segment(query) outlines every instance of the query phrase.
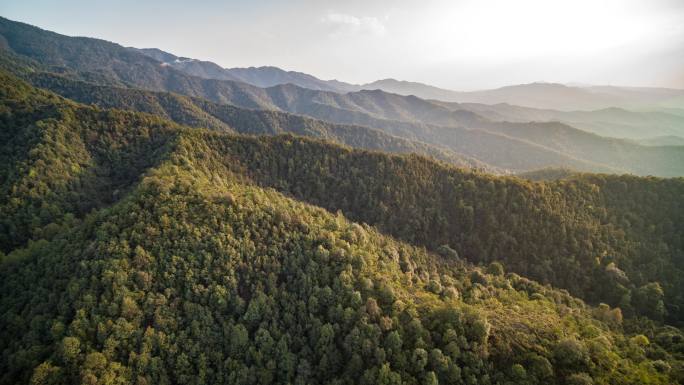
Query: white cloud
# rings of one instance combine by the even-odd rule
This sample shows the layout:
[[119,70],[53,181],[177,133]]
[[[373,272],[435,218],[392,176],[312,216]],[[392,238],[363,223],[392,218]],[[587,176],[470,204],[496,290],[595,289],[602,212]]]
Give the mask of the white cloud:
[[325,24],[329,25],[332,29],[329,36],[335,37],[347,35],[360,35],[381,36],[385,34],[386,30],[385,25],[376,17],[359,17],[347,14],[333,12],[329,12],[320,20]]

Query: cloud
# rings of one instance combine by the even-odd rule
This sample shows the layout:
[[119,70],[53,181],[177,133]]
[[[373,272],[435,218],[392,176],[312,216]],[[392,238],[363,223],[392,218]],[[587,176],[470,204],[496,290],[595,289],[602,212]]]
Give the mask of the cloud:
[[376,17],[359,17],[347,14],[332,12],[330,12],[321,19],[321,22],[330,26],[331,28],[330,36],[335,37],[353,35],[380,36],[384,35],[386,31],[385,25]]

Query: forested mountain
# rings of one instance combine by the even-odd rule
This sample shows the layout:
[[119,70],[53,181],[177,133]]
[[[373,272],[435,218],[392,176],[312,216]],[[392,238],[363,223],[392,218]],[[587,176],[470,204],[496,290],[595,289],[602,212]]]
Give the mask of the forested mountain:
[[236,81],[242,81],[242,80],[225,72],[223,68],[212,62],[198,60],[189,58],[177,57],[171,54],[155,48],[139,49],[128,47],[135,52],[140,52],[160,62],[162,66],[166,66],[171,67],[192,75],[203,78]]
[[[12,52],[35,61],[52,71],[63,71],[65,76],[102,84],[135,86],[153,90],[169,91],[209,100],[221,104],[231,104],[239,107],[277,110],[301,114],[339,124],[362,125],[380,130],[390,135],[443,148],[451,152],[467,156],[497,168],[514,171],[523,171],[552,166],[570,167],[578,170],[600,172],[628,172],[644,175],[677,176],[684,174],[684,148],[672,148],[643,146],[627,141],[590,136],[580,130],[565,126],[514,125],[493,122],[467,110],[456,109],[410,96],[402,96],[379,91],[363,91],[345,94],[307,89],[288,84],[267,88],[260,88],[239,82],[195,77],[174,69],[139,52],[110,43],[93,39],[82,45],[81,38],[72,38],[46,32],[33,27],[3,19],[0,23],[0,31]],[[552,127],[540,134],[539,127]],[[589,138],[590,148],[581,148]]]
[[268,66],[260,67],[238,68],[231,68],[224,70],[229,74],[237,78],[241,81],[264,88],[287,84],[294,84],[300,87],[316,90],[338,92],[346,92],[358,90],[358,87],[345,83],[337,81],[325,81],[304,73],[293,71],[286,71],[276,67]]
[[[360,153],[348,154],[330,147],[315,148],[309,144],[281,146],[277,143],[252,142],[250,147],[241,146],[232,163],[239,169],[248,169],[253,180],[333,211],[340,210],[352,219],[369,223],[398,238],[436,250],[442,245],[447,245],[469,260],[484,263],[501,260],[513,271],[544,283],[567,289],[573,294],[594,302],[606,302],[619,307],[629,314],[656,314],[642,308],[640,292],[656,281],[665,293],[659,318],[669,314],[673,323],[682,318],[683,285],[682,274],[683,238],[682,219],[684,215],[679,199],[684,193],[684,180],[600,175],[584,175],[543,184],[534,184],[514,178],[493,177],[452,170],[420,158],[402,160]],[[263,152],[271,148],[271,163],[263,161]],[[233,154],[236,149],[221,147],[220,153]],[[339,153],[331,158],[330,151]]]
[[154,114],[184,125],[245,134],[261,135],[265,134],[272,135],[286,133],[316,137],[359,148],[404,153],[417,153],[431,156],[457,166],[497,172],[497,169],[474,159],[436,146],[389,135],[381,131],[361,126],[335,124],[292,114],[269,110],[254,110],[241,108],[230,105],[213,103],[203,99],[186,97],[178,94],[145,91],[137,89],[102,86],[69,79],[58,75],[40,72],[28,74],[27,78],[33,85],[53,91],[67,98],[83,103],[96,105],[100,107],[126,109]]
[[[222,127],[224,123],[235,126],[238,131],[245,133],[276,133],[281,130],[331,139],[357,147],[399,152],[412,151],[430,155],[454,164],[493,171],[512,169],[528,170],[553,165],[562,165],[579,170],[613,172],[626,170],[578,159],[528,141],[487,131],[372,118],[362,113],[343,112],[330,114],[329,108],[320,110],[322,115],[343,125],[318,122],[271,111],[246,110],[223,104],[217,104],[198,98],[186,100],[175,94],[156,94],[139,90],[95,85],[78,81],[70,80],[71,74],[63,76],[42,72],[43,68],[30,61],[22,67],[14,55],[0,54],[4,67],[41,87],[45,87],[75,100],[104,106],[131,109],[163,115],[183,124]],[[275,117],[286,117],[291,124],[284,127]],[[260,123],[256,126],[244,116],[256,116]],[[372,140],[361,140],[360,134],[380,137]],[[355,122],[377,130],[358,127],[348,127]],[[345,132],[333,136],[332,131]],[[350,137],[349,129],[355,134]],[[26,71],[27,66],[34,70]]]
[[[401,156],[354,150],[317,140],[290,136],[244,136],[181,126],[152,115],[80,105],[6,75],[0,83],[1,210],[0,309],[0,384],[65,384],[271,384],[672,384],[684,380],[682,333],[659,320],[677,316],[670,291],[681,262],[681,179],[583,175],[566,182],[535,183],[462,171],[416,155]],[[627,296],[625,311],[650,317],[624,319],[621,310],[604,305],[593,307],[564,292],[505,271],[549,272],[543,266],[566,266],[552,257],[578,253],[566,263],[571,275],[590,258],[613,279],[605,284]],[[628,252],[633,247],[647,247],[661,243],[658,258],[641,260]],[[582,292],[591,300],[604,292]],[[663,284],[668,313],[663,309]],[[467,261],[486,261],[481,267]]]
[[190,58],[181,57],[153,48],[137,49],[137,50],[167,65],[194,76],[210,79],[229,80],[241,81],[255,86],[264,88],[287,84],[292,84],[308,89],[337,92],[360,91],[361,87],[338,81],[325,81],[308,74],[294,71],[286,71],[276,67],[269,66],[242,68],[223,68],[214,63]]

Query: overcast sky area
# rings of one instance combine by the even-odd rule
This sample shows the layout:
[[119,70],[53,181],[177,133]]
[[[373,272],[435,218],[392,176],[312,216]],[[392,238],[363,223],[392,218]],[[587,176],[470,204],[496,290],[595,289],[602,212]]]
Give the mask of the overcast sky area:
[[308,73],[323,79],[337,79],[353,83],[364,83],[386,78],[423,82],[456,90],[482,89],[537,81],[684,88],[684,0],[424,0],[420,1],[398,0],[377,1],[365,0],[218,1],[68,0],[0,0],[0,15],[63,34],[96,37],[139,48],[155,47],[182,56],[213,61],[224,67],[237,67],[270,65]]

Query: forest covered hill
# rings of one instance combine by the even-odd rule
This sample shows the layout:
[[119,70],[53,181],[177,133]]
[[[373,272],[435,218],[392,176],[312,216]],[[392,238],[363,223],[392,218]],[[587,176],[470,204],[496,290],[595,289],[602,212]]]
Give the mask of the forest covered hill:
[[[96,39],[68,37],[0,18],[0,384],[224,384],[567,385],[684,384],[684,179],[624,174],[683,175],[684,146],[641,146],[631,141],[603,137],[557,122],[501,122],[453,104],[371,90],[344,94],[289,85],[261,88],[231,79],[212,79],[212,63],[191,63],[183,70],[164,63],[182,59],[157,50],[139,51]],[[193,76],[183,71],[204,71],[204,76]]]
[[445,148],[391,135],[379,130],[363,126],[337,124],[273,110],[256,110],[241,108],[226,104],[219,104],[198,98],[192,98],[172,93],[154,92],[137,89],[97,85],[45,72],[30,73],[26,77],[33,85],[53,91],[72,100],[105,108],[118,108],[155,114],[185,125],[246,134],[275,134],[288,133],[316,137],[359,148],[405,153],[412,152],[431,156],[457,166],[499,172],[496,168],[470,157],[456,153]]
[[684,175],[684,146],[644,146],[630,141],[593,135],[563,124],[547,123],[542,133],[538,124],[497,122],[485,118],[474,112],[411,96],[405,96],[379,91],[362,91],[344,94],[303,88],[290,84],[261,88],[240,82],[196,77],[171,67],[140,52],[101,40],[68,37],[0,18],[0,33],[6,41],[9,54],[39,63],[41,71],[60,72],[73,79],[109,86],[142,88],[157,91],[168,91],[223,104],[229,104],[244,108],[273,110],[305,115],[338,124],[367,126],[396,137],[421,142],[472,158],[495,168],[515,172],[527,171],[547,167],[565,167],[594,172],[628,172],[640,175],[679,176]]
[[[353,150],[317,140],[286,135],[254,137],[184,127],[152,115],[81,105],[35,88],[9,75],[0,84],[2,135],[2,258],[0,264],[0,373],[0,384],[194,383],[467,384],[670,384],[682,381],[682,332],[661,322],[678,314],[660,288],[678,284],[665,275],[641,288],[632,285],[652,278],[627,269],[641,262],[628,253],[598,259],[633,298],[629,315],[607,305],[591,306],[567,293],[505,271],[521,271],[524,248],[497,263],[494,256],[518,242],[486,218],[493,213],[523,226],[567,226],[567,244],[528,233],[529,255],[575,253],[596,241],[596,249],[583,255],[599,256],[602,247],[620,254],[621,248],[590,237],[585,226],[600,226],[600,222],[579,223],[597,213],[608,231],[625,231],[623,245],[655,241],[681,251],[680,223],[673,196],[680,194],[683,180],[589,175],[570,182],[534,183],[514,178],[497,178],[441,165],[427,158]],[[628,210],[642,193],[636,186],[660,191],[640,223]],[[473,226],[472,241],[486,249],[459,247],[463,226]],[[664,226],[645,238],[635,238],[628,228]],[[356,211],[345,205],[343,198],[366,202],[368,210]],[[448,195],[435,197],[460,184],[462,203]],[[652,273],[662,264],[679,265],[675,257],[664,253]],[[424,223],[436,219],[434,236]],[[544,265],[544,261],[530,258],[528,266]],[[441,201],[446,212],[433,217]]]

